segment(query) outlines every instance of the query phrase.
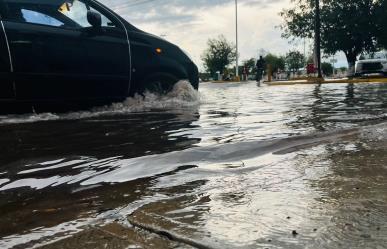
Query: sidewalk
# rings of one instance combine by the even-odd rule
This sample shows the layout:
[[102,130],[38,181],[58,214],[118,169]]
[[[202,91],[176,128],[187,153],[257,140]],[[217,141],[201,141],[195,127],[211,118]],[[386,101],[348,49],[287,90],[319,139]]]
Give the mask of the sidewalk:
[[387,83],[387,78],[358,78],[352,79],[348,78],[338,79],[325,79],[309,78],[311,79],[297,80],[273,81],[274,82],[265,82],[266,84],[271,86],[288,85],[309,84],[343,84],[347,83],[349,84],[370,83]]

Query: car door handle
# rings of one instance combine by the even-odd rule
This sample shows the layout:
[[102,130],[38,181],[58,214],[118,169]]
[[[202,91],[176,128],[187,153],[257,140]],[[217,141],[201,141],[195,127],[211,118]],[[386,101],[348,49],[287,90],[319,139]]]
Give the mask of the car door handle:
[[23,45],[28,45],[32,44],[32,41],[18,40],[14,41],[12,41],[9,43],[14,44],[23,44],[21,45],[25,44]]

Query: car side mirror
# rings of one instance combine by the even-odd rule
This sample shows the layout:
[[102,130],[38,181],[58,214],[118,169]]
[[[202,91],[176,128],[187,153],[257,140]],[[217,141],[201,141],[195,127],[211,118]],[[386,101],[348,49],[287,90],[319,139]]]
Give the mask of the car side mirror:
[[90,25],[95,28],[100,28],[102,25],[102,18],[100,13],[90,10],[88,10],[87,13],[87,19]]

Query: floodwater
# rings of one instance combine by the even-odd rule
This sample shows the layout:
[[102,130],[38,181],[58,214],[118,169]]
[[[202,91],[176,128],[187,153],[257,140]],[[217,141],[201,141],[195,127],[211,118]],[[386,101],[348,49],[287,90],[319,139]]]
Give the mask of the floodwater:
[[0,248],[300,248],[387,248],[387,84],[347,84],[280,86],[257,86],[254,82],[238,84],[219,84],[203,83],[198,94],[184,82],[180,82],[173,92],[163,98],[147,94],[145,101],[138,97],[119,104],[90,111],[64,114],[42,114],[0,117]]

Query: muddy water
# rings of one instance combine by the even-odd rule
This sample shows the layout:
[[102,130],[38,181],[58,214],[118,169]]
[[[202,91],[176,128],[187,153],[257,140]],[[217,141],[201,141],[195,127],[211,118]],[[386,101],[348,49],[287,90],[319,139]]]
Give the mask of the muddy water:
[[233,84],[202,84],[198,94],[183,82],[167,97],[147,95],[145,100],[133,98],[123,103],[86,112],[63,114],[41,114],[0,117],[0,248],[196,248],[385,248],[387,243],[387,85],[379,84],[257,87],[255,83]]

